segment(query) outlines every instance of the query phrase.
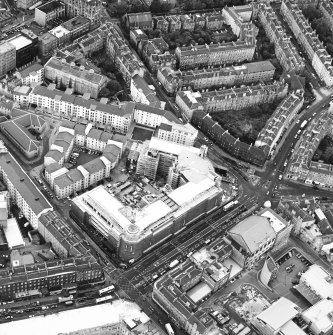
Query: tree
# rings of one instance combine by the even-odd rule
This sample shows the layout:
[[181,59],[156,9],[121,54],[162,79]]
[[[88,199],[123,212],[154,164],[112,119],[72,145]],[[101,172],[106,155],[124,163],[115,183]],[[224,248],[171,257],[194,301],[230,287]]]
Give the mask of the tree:
[[108,60],[105,60],[102,65],[103,69],[105,72],[106,73],[110,72],[111,73],[115,73],[116,71],[116,69],[112,61]]
[[116,80],[110,80],[107,84],[106,86],[109,91],[110,96],[112,96],[118,92],[122,90],[122,88],[118,81]]
[[159,13],[160,11],[160,1],[158,0],[153,0],[150,6],[150,11],[153,13]]
[[114,5],[114,13],[111,12],[111,16],[113,14],[116,16],[121,16],[128,12],[129,10],[129,6],[125,4],[121,3],[117,4]]
[[109,98],[111,94],[109,93],[111,93],[109,89],[106,87],[105,87],[101,89],[99,93],[99,97],[102,97]]

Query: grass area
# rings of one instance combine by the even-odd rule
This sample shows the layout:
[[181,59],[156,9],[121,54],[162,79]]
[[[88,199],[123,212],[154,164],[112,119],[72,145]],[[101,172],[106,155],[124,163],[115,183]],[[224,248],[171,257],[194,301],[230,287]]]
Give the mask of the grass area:
[[150,140],[153,134],[153,132],[152,130],[139,127],[135,127],[133,130],[131,139],[141,141]]
[[329,135],[326,135],[322,140],[319,145],[312,159],[314,161],[322,161],[325,163],[329,164],[333,164],[333,137]]
[[255,106],[238,111],[232,110],[214,113],[211,114],[212,119],[220,124],[223,128],[228,130],[232,135],[244,142],[249,144],[253,144],[257,138],[258,134],[265,125],[267,121],[273,113],[281,100],[280,100],[273,103],[269,104],[268,103],[257,106]]

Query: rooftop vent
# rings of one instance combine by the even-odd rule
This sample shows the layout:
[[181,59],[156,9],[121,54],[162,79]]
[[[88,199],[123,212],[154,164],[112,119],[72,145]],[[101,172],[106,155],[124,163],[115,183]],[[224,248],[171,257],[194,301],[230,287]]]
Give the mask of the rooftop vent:
[[36,197],[35,200],[38,201],[39,199],[39,197]]
[[21,178],[20,181],[23,182],[24,180],[24,178]]

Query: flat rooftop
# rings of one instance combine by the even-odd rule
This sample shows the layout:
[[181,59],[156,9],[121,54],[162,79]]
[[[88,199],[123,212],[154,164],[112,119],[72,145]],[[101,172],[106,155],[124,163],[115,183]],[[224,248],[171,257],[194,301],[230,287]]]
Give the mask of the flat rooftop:
[[158,200],[152,203],[140,210],[133,209],[128,212],[125,205],[114,196],[108,193],[102,185],[81,195],[74,199],[74,202],[78,201],[81,203],[81,199],[83,199],[94,207],[102,212],[110,222],[116,221],[119,226],[124,230],[129,229],[131,232],[144,230],[147,227],[172,211],[172,209],[162,201]]
[[50,33],[58,38],[62,38],[61,37],[69,34],[70,32],[64,27],[60,25],[61,26],[56,27],[48,32]]
[[12,335],[16,334],[33,335],[51,335],[66,334],[80,330],[100,327],[109,324],[115,324],[125,319],[134,321],[138,323],[144,324],[151,320],[149,318],[144,312],[142,312],[140,307],[134,303],[126,301],[116,300],[111,303],[107,303],[78,309],[69,310],[53,314],[38,316],[35,317],[3,324],[1,326],[1,335]]
[[20,229],[17,222],[15,218],[11,218],[7,220],[7,227],[5,230],[6,237],[8,242],[8,247],[10,248],[21,247],[25,245]]
[[32,44],[32,41],[26,37],[22,35],[19,35],[7,41],[11,44],[17,49],[15,50],[19,50],[27,46]]
[[83,25],[90,23],[90,20],[87,18],[81,16],[77,16],[73,18],[72,19],[67,21],[62,24],[63,27],[69,31],[72,31],[79,28]]

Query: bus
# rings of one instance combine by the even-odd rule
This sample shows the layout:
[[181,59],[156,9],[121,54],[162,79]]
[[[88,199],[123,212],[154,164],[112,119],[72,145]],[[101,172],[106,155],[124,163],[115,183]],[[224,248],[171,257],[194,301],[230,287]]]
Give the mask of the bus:
[[109,295],[99,298],[96,299],[96,304],[108,301],[112,299],[113,298],[112,295]]
[[109,286],[99,290],[98,292],[100,296],[104,294],[109,293],[115,291],[115,286],[113,285],[111,285]]
[[309,121],[305,120],[301,123],[300,128],[301,129],[303,129],[306,125],[308,122]]
[[167,323],[166,325],[165,323],[165,327],[167,331],[168,335],[174,335],[174,332],[170,324],[171,323]]
[[70,301],[74,299],[73,295],[71,295],[67,297],[58,297],[58,302],[60,303]]

